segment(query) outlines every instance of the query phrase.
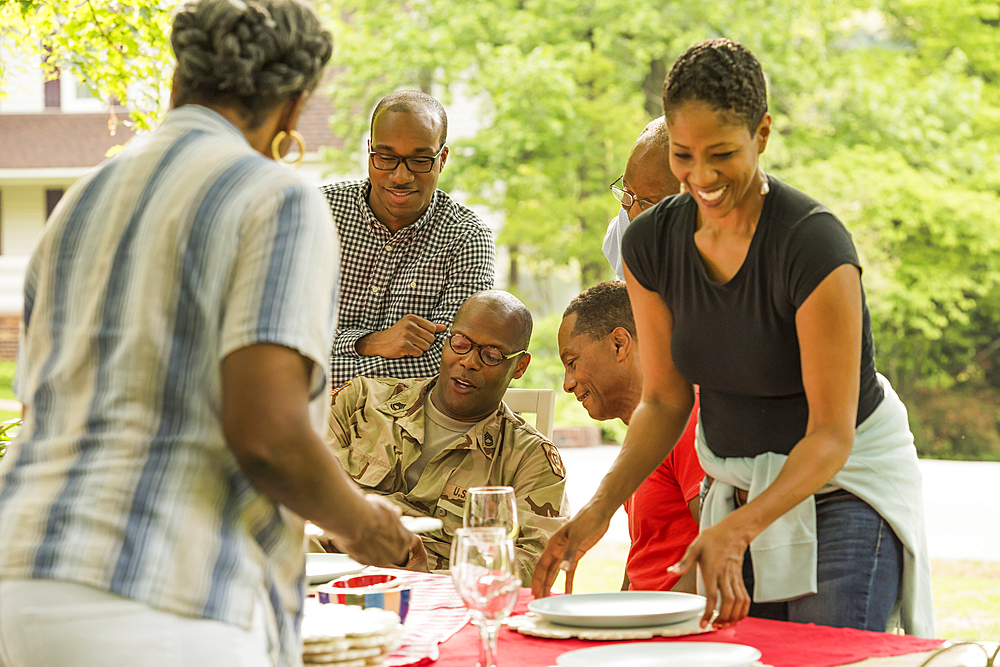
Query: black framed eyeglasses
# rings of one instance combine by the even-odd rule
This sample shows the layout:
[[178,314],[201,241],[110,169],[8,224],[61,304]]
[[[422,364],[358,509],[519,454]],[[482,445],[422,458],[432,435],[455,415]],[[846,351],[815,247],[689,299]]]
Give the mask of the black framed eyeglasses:
[[609,186],[615,198],[621,203],[624,208],[628,209],[636,202],[642,212],[658,203],[647,199],[637,199],[635,195],[618,183],[623,181],[623,174],[613,183]]
[[496,366],[511,358],[527,352],[527,350],[522,350],[508,354],[504,354],[497,348],[492,346],[476,344],[467,337],[458,333],[453,333],[449,331],[444,335],[448,339],[450,348],[457,354],[464,355],[470,352],[474,347],[478,349],[479,356],[483,363],[489,366]]
[[383,171],[391,171],[396,169],[401,161],[411,173],[428,173],[432,170],[436,160],[443,152],[446,146],[444,143],[434,156],[417,156],[401,157],[371,150],[371,143],[369,140],[369,154],[372,165],[375,169]]

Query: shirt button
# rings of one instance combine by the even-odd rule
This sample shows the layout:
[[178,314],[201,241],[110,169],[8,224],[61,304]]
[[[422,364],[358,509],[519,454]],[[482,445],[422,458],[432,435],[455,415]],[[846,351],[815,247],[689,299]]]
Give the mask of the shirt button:
[[411,282],[410,285],[411,288],[415,288],[417,285],[415,281],[413,282]]
[[445,517],[447,513],[445,509],[443,508],[438,508],[436,511],[437,516],[441,518]]
[[379,291],[379,290],[378,286],[372,286],[372,292],[377,294]]
[[391,252],[393,249],[393,247],[391,245],[388,245],[384,247],[387,252]]

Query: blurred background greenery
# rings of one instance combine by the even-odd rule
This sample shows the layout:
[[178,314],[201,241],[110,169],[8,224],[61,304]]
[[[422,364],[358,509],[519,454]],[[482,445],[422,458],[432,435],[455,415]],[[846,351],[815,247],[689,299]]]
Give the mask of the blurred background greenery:
[[[630,144],[647,121],[660,114],[661,84],[672,61],[692,43],[719,35],[739,40],[755,52],[768,76],[774,133],[762,160],[766,171],[827,204],[849,227],[861,254],[879,366],[906,402],[922,456],[1000,461],[1000,92],[1000,7],[995,0],[725,0],[709,3],[578,0],[321,0],[314,2],[335,35],[335,50],[330,78],[321,91],[333,101],[331,127],[344,146],[326,153],[331,174],[357,171],[370,112],[377,100],[398,87],[420,88],[441,98],[453,117],[472,118],[474,130],[450,136],[452,156],[439,184],[503,216],[499,237],[502,283],[524,300],[536,316],[533,361],[521,385],[559,388],[562,376],[553,338],[568,293],[613,276],[599,249],[608,220],[618,210],[606,187],[621,174]],[[140,101],[132,118],[142,127],[153,123],[164,110],[140,103],[168,81],[171,64],[166,35],[173,0],[22,0],[0,3],[0,27],[25,37],[18,43],[46,54],[45,66],[71,70],[100,95]],[[557,425],[592,424],[571,396],[560,395]],[[622,426],[602,424],[604,439],[619,440]],[[571,290],[550,288],[556,278]],[[3,90],[4,63],[0,62],[0,95]]]
[[[5,399],[16,400],[14,393],[11,387],[13,381],[16,365],[14,361],[0,360],[0,399]],[[21,415],[20,411],[16,411],[0,410],[0,422],[15,418],[19,418]]]
[[[558,271],[570,271],[582,288],[613,275],[599,250],[608,219],[615,211],[606,186],[621,174],[629,147],[644,123],[661,112],[662,81],[673,60],[692,43],[721,35],[741,41],[755,52],[768,75],[774,135],[762,159],[765,170],[827,204],[850,228],[862,257],[880,368],[907,402],[922,455],[948,458],[1000,460],[1000,144],[1000,5],[982,0],[727,0],[711,3],[636,3],[623,0],[503,0],[487,3],[464,0],[332,0],[320,3],[336,35],[335,70],[329,87],[336,111],[331,125],[345,140],[343,150],[328,153],[333,168],[354,164],[369,120],[363,110],[397,87],[418,87],[450,101],[472,98],[483,122],[476,134],[451,140],[454,157],[440,182],[506,215],[499,241],[507,248],[509,285],[540,318],[532,344],[534,359],[521,385],[560,387],[562,374],[553,343],[563,302],[535,286]],[[570,396],[559,401],[557,425],[590,423]],[[601,424],[606,440],[621,438],[621,425]]]

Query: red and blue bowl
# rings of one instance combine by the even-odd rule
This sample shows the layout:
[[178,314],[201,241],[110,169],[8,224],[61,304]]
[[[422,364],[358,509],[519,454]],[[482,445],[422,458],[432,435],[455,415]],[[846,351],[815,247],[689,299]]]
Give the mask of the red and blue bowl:
[[361,574],[342,577],[317,588],[317,598],[321,604],[341,604],[359,606],[363,608],[378,608],[395,612],[403,623],[409,610],[411,595],[411,587],[406,581],[397,576],[389,574]]

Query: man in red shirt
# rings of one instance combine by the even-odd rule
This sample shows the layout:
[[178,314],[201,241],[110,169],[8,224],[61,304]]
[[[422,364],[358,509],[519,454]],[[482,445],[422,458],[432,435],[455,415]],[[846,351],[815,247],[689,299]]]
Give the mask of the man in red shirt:
[[[600,421],[619,418],[627,425],[640,400],[643,380],[639,360],[639,349],[634,320],[625,282],[607,281],[589,288],[573,299],[565,311],[558,335],[559,354],[565,369],[564,390],[575,395],[592,418]],[[686,429],[679,442],[658,468],[649,476],[626,503],[631,546],[627,560],[623,589],[695,592],[695,568],[682,577],[668,573],[667,568],[679,561],[698,532],[698,509],[700,485],[704,475],[695,453],[694,444],[698,399]]]

